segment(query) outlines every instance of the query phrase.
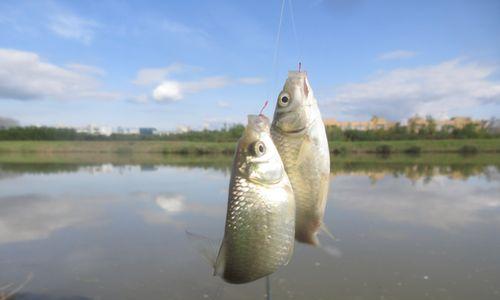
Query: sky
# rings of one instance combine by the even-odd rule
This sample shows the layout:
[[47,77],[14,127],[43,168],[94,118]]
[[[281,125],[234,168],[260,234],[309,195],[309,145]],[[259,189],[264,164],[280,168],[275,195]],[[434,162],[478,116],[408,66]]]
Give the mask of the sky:
[[[257,114],[267,99],[271,103],[264,113],[272,117],[276,99],[290,70],[296,70],[299,60],[307,73],[323,117],[341,120],[366,120],[375,115],[399,122],[416,114],[441,118],[464,116],[487,119],[500,116],[500,0],[463,1],[459,0],[410,1],[318,0],[190,1],[35,1],[5,0],[0,2],[0,117],[16,119],[23,125],[83,126],[89,124],[118,127],[155,127],[162,130],[172,130],[184,125],[195,129],[220,127],[224,123],[244,123],[248,114]],[[279,42],[277,38],[282,6],[284,8]]]

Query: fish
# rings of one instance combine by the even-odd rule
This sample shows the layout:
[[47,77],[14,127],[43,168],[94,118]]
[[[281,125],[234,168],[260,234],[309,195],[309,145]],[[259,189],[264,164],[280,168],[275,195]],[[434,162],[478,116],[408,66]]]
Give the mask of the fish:
[[237,145],[231,173],[224,235],[214,267],[214,274],[222,277],[226,282],[238,284],[250,282],[266,276],[274,272],[280,267],[288,264],[293,254],[295,230],[295,202],[292,187],[279,154],[272,140],[270,133],[270,123],[268,118],[262,115],[249,115],[247,125]]
[[330,155],[325,128],[317,103],[307,77],[307,73],[303,71],[290,71],[283,88],[278,97],[271,128],[271,135],[280,155],[293,188],[296,206],[296,216],[295,237],[298,242],[314,245],[319,245],[317,235],[321,228],[327,234],[333,237],[324,224],[323,219],[326,206],[329,186],[330,164]]

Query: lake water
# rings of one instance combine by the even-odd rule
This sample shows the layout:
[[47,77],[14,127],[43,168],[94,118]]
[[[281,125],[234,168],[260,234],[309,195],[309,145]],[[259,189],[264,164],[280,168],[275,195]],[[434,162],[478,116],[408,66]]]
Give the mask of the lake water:
[[[19,287],[16,299],[265,299],[265,279],[244,285],[230,285],[211,275],[212,271],[186,238],[185,229],[218,240],[222,238],[228,189],[230,158],[217,159],[205,158],[200,160],[172,161],[105,160],[98,163],[35,162],[0,160],[0,288],[0,296]],[[270,277],[272,299],[500,299],[500,165],[483,158],[462,158],[442,156],[429,159],[395,159],[373,158],[333,159],[329,198],[324,223],[338,239],[334,241],[325,235],[320,235],[321,247],[317,248],[297,243],[292,261]]]

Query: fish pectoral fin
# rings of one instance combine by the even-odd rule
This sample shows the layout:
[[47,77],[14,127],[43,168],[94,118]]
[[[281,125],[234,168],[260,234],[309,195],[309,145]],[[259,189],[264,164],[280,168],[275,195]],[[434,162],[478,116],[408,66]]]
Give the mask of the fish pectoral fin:
[[224,272],[226,256],[226,245],[223,239],[214,265],[213,275],[222,277]]
[[297,165],[300,165],[304,162],[309,158],[308,154],[311,151],[313,143],[309,135],[307,134],[306,133],[305,137],[302,142],[297,158]]
[[217,247],[218,243],[214,240],[204,236],[190,232],[186,230],[186,235],[189,241],[194,248],[208,263],[212,267],[216,270],[217,266],[217,261],[218,257],[217,252]]
[[321,222],[320,228],[322,232],[326,234],[328,236],[333,240],[337,240],[336,238],[330,231],[326,226],[324,222]]

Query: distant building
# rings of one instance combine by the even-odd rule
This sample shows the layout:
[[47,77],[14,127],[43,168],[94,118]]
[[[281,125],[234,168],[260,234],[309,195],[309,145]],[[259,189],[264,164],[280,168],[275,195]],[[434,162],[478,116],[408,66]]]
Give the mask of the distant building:
[[139,128],[139,134],[142,135],[148,136],[153,135],[157,132],[156,128],[148,127],[142,127],[144,128]]
[[119,134],[137,134],[137,136],[140,132],[139,133],[139,128],[129,128],[119,127],[116,129],[116,133]]
[[121,127],[117,127],[119,128],[116,128],[116,133],[119,134],[125,134],[125,128]]
[[482,128],[486,126],[486,122],[481,120],[474,120],[469,117],[453,117],[449,119],[436,120],[432,119],[423,118],[419,116],[415,116],[408,119],[407,123],[409,128],[413,130],[418,130],[426,127],[430,124],[431,120],[436,126],[436,130],[441,130],[447,127],[451,129],[455,128],[458,129],[463,129],[467,125],[472,124]]
[[164,136],[170,135],[173,132],[164,130],[160,131],[158,129],[155,133],[155,135]]
[[450,126],[454,128],[462,129],[463,128],[467,125],[472,124],[477,126],[481,128],[487,124],[484,121],[480,120],[474,120],[469,117],[454,117],[448,120],[440,120],[436,121],[438,127],[442,127],[446,125]]
[[328,119],[324,120],[325,126],[335,126],[339,127],[343,130],[351,129],[356,130],[371,130],[382,129],[386,130],[391,128],[395,126],[395,122],[391,122],[386,120],[386,119],[374,116],[368,121],[338,121],[334,119]]
[[112,130],[111,127],[105,126],[96,126],[91,124],[84,127],[78,128],[75,130],[79,133],[84,133],[94,135],[100,135],[109,136],[112,134]]
[[176,133],[185,133],[191,131],[191,128],[189,126],[179,125],[176,128]]
[[417,131],[428,126],[428,121],[424,118],[421,117],[417,115],[413,117],[408,119],[407,122],[407,126],[410,131]]
[[[481,128],[488,126],[488,122],[481,120],[474,120],[469,117],[454,117],[449,119],[437,120],[424,118],[417,115],[407,120],[407,125],[410,130],[419,130],[428,126],[432,120],[436,126],[436,130],[441,130],[444,128],[454,128],[461,129],[469,124],[473,124]],[[334,119],[325,119],[323,123],[327,126],[336,126],[344,130],[363,130],[361,131],[381,129],[386,130],[394,127],[397,123],[375,116],[368,121],[338,121]]]

